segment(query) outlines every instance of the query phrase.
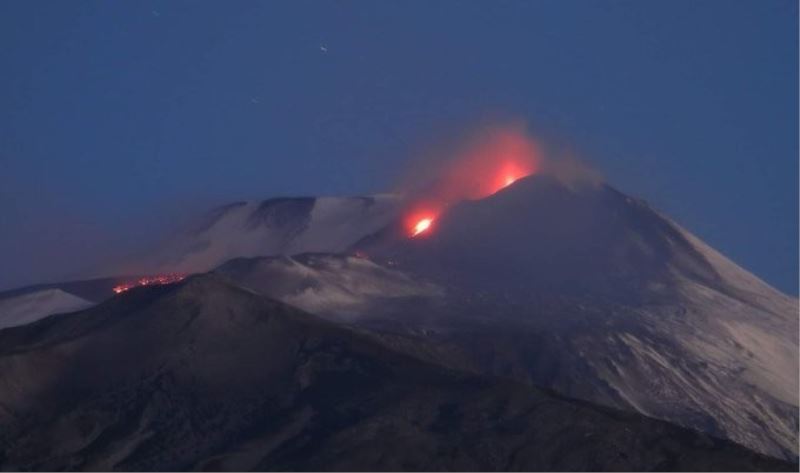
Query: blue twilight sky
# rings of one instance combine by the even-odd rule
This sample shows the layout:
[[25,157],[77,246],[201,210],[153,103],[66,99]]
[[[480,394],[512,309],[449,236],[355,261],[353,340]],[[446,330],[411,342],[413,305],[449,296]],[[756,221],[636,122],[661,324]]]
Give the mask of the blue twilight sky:
[[304,194],[358,194],[385,191],[424,143],[495,115],[525,120],[535,132],[573,147],[620,189],[647,199],[736,261],[784,291],[798,294],[798,6],[796,0],[632,1],[274,1],[5,1],[0,7],[0,288],[74,275],[122,249],[132,247],[182,215],[235,199]]

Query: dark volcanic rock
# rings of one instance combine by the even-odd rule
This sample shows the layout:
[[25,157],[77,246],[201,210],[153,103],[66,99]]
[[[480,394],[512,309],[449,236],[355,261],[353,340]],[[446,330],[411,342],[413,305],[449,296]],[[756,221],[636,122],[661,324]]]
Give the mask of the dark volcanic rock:
[[451,371],[395,352],[371,336],[328,323],[299,310],[229,285],[215,276],[199,276],[173,286],[137,288],[89,310],[0,332],[0,466],[4,469],[237,470],[792,470],[798,466],[761,456],[736,445],[635,414],[625,414],[508,381]]

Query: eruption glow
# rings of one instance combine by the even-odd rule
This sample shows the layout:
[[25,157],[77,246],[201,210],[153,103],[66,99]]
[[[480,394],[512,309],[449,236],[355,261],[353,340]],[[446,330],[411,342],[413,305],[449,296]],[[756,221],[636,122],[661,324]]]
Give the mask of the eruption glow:
[[522,178],[536,173],[540,166],[541,161],[539,148],[533,140],[525,134],[522,128],[506,127],[486,131],[477,139],[473,139],[453,153],[453,158],[438,164],[437,168],[429,171],[430,178],[423,188],[419,188],[419,176],[414,176],[413,183],[405,193],[417,196],[411,203],[407,212],[404,224],[410,237],[415,237],[423,233],[431,231],[431,225],[446,208],[462,200],[479,199],[494,194]]
[[114,293],[119,294],[138,286],[161,285],[173,283],[183,280],[186,276],[174,274],[170,274],[166,275],[161,275],[145,277],[141,278],[135,282],[122,284],[114,287],[113,289]]
[[415,224],[412,236],[416,236],[428,230],[432,223],[432,218],[422,218]]

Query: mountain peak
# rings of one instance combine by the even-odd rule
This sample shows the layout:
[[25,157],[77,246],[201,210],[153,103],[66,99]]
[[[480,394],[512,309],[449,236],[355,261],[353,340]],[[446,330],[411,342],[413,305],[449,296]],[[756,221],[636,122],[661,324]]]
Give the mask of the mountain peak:
[[532,290],[553,291],[569,290],[585,293],[634,293],[632,286],[641,287],[661,283],[675,270],[694,278],[709,282],[717,281],[718,276],[713,268],[672,224],[639,200],[630,197],[605,184],[568,185],[558,178],[547,175],[534,175],[522,179],[488,197],[460,202],[443,212],[436,220],[433,230],[419,238],[409,238],[401,232],[390,233],[356,247],[370,255],[397,260],[402,265],[437,273],[447,271],[455,278],[463,279],[465,275],[479,276],[478,284],[488,283],[503,287],[523,282]]

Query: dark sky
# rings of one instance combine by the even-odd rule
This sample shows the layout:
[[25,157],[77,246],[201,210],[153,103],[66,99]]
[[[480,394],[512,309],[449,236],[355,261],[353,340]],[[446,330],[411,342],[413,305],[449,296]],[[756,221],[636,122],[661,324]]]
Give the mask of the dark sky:
[[188,212],[239,199],[302,194],[361,194],[388,190],[406,162],[427,142],[491,116],[525,120],[533,131],[575,149],[619,188],[645,198],[724,253],[784,291],[797,294],[798,229],[798,25],[797,1],[460,1],[270,2],[174,1],[80,2],[7,0],[0,5],[0,288],[76,274],[122,248],[127,248]]

